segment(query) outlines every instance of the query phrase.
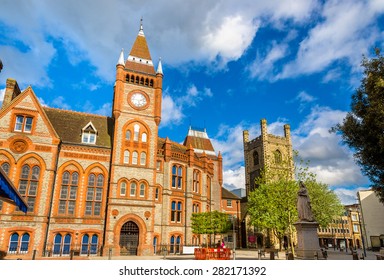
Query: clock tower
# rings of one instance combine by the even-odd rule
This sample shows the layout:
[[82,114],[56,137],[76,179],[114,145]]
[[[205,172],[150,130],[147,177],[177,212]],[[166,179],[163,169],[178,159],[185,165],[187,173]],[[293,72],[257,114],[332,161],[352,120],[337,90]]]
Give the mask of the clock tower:
[[[154,225],[154,182],[156,182],[156,163],[158,132],[158,128],[161,118],[162,83],[163,76],[161,62],[160,60],[156,72],[153,64],[142,25],[126,61],[122,49],[116,68],[116,77],[112,112],[114,121],[112,155],[111,163],[106,231],[105,249],[112,249],[116,253],[125,254],[120,250],[137,250],[141,255],[149,252],[153,233]],[[126,252],[131,254],[136,252]]]

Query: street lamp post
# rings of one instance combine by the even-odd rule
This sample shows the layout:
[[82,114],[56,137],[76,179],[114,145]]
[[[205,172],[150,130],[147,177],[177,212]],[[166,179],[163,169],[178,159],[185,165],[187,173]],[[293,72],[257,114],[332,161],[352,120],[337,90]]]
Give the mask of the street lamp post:
[[365,258],[366,256],[365,240],[365,239],[363,234],[361,220],[361,216],[360,211],[361,207],[360,206],[358,210],[359,222],[360,232],[362,243],[364,255]]
[[344,225],[344,220],[342,218],[341,216],[342,229],[344,237],[344,239],[345,245],[344,243],[346,254],[348,254],[347,243],[345,232]]
[[359,192],[357,193],[358,201],[358,205],[357,209],[359,221],[360,233],[363,247],[364,257],[366,257],[365,239],[365,235],[364,237],[363,233],[361,219],[361,211],[362,207],[361,206],[361,202]]
[[235,257],[236,255],[236,238],[235,223],[236,217],[237,219],[236,215],[234,215],[232,216],[233,230],[233,258],[235,261],[236,257]]

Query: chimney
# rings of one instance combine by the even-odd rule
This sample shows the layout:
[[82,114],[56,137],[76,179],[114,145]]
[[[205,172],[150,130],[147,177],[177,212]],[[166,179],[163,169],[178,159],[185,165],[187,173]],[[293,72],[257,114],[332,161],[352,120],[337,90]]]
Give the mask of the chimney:
[[16,80],[9,78],[8,78],[6,82],[6,87],[3,101],[1,110],[2,109],[3,109],[9,105],[14,98],[18,96],[21,92],[17,83]]

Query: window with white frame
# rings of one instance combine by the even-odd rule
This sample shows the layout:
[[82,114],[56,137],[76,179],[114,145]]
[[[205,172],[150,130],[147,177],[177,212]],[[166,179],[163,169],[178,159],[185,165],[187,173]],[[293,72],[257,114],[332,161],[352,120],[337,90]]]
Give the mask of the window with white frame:
[[91,144],[95,144],[96,142],[97,131],[93,125],[92,122],[89,122],[82,130],[82,143]]
[[141,197],[145,197],[145,184],[143,183],[140,184],[140,189],[139,196]]
[[103,192],[104,180],[104,176],[101,174],[96,175],[92,173],[88,177],[88,182],[86,200],[86,204],[85,215],[89,215],[98,216],[101,214],[101,209]]
[[120,196],[125,196],[126,194],[127,185],[126,182],[125,183],[124,181],[120,183]]
[[135,197],[136,195],[137,184],[134,182],[133,181],[130,185],[130,195],[131,197]]
[[8,253],[13,254],[24,254],[28,253],[29,244],[30,240],[30,236],[28,233],[24,233],[20,237],[18,233],[13,233],[10,237],[8,251]]
[[227,200],[227,207],[232,207],[232,200]]
[[16,117],[14,131],[20,132],[24,132],[29,133],[32,131],[33,118],[28,116],[21,115],[17,115]]

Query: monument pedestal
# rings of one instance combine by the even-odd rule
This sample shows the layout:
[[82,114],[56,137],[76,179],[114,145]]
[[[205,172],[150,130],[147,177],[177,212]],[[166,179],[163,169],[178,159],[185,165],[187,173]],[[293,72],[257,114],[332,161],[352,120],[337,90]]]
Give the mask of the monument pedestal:
[[319,223],[315,222],[311,222],[301,221],[294,224],[296,228],[297,232],[297,245],[295,251],[297,258],[302,259],[314,259],[316,252],[320,255],[321,253],[320,251],[319,240],[317,231]]

